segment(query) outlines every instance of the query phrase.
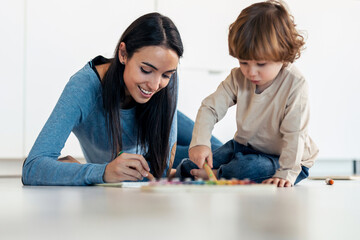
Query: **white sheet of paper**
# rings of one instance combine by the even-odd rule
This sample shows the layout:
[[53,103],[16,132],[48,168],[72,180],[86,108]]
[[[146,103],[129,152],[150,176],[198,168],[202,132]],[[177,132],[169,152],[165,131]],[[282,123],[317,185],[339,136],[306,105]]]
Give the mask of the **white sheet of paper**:
[[145,186],[149,185],[149,182],[120,182],[118,183],[110,183],[96,184],[96,186],[111,187],[130,188],[140,188],[141,186]]

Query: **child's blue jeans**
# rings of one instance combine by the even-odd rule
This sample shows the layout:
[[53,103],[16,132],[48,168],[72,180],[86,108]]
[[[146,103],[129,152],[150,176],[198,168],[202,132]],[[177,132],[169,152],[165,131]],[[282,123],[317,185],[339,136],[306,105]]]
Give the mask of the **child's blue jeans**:
[[[242,179],[247,178],[260,184],[264,180],[272,177],[279,167],[279,156],[267,154],[258,151],[238,143],[234,140],[231,140],[213,152],[213,168],[218,170],[217,175],[218,179],[222,178],[229,179],[233,178]],[[190,170],[199,168],[192,161],[186,158],[180,164],[177,168],[176,176],[181,178],[194,177],[190,174]],[[302,166],[302,170],[295,182],[295,184],[308,177],[309,171],[308,167]]]

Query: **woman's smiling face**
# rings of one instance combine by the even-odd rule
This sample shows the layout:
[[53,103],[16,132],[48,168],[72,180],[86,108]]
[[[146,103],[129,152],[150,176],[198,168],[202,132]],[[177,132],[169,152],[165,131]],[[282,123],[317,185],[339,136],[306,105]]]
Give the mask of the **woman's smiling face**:
[[141,104],[145,103],[150,100],[151,97],[159,91],[167,86],[173,73],[176,72],[179,58],[175,51],[163,46],[149,46],[141,48],[132,55],[131,59],[127,58],[125,43],[121,43],[119,53],[119,59],[125,66],[123,77],[126,87],[126,103],[130,103],[134,101]]

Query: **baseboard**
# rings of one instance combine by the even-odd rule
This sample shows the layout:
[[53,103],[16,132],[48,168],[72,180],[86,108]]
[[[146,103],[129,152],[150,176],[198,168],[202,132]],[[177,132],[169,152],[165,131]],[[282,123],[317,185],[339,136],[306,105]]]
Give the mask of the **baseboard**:
[[22,167],[24,160],[25,159],[0,159],[0,176],[3,177],[21,177],[22,171]]

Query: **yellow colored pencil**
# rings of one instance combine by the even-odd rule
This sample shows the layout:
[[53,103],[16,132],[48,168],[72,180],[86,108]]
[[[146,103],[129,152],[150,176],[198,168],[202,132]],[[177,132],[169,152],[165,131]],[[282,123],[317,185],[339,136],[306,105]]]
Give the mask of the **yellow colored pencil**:
[[209,165],[208,165],[206,161],[203,166],[203,167],[205,170],[209,178],[209,180],[213,181],[217,181],[217,179]]

